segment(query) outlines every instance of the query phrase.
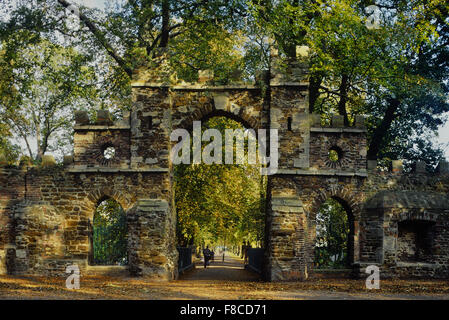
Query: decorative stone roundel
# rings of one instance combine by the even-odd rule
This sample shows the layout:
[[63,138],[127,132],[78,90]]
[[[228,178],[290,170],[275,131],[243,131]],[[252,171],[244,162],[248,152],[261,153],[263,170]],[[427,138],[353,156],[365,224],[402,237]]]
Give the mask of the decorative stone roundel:
[[340,147],[336,146],[332,146],[329,150],[327,159],[325,161],[326,166],[334,169],[343,167],[342,166],[342,162],[344,161],[344,153],[342,149]]
[[106,143],[102,145],[98,159],[101,165],[105,165],[106,166],[117,162],[117,150],[115,146],[111,143]]
[[106,160],[110,160],[114,158],[115,156],[115,148],[111,146],[108,146],[104,151],[103,153],[104,157]]

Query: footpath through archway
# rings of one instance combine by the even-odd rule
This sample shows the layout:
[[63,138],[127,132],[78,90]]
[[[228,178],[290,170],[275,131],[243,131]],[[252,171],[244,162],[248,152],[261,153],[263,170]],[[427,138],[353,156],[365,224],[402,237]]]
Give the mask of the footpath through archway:
[[210,264],[207,268],[204,268],[204,264],[202,260],[195,261],[195,268],[179,276],[179,281],[201,281],[205,282],[220,281],[259,281],[261,276],[254,272],[249,271],[244,268],[244,260],[228,251],[225,256],[224,263],[222,257],[223,256],[217,256]]

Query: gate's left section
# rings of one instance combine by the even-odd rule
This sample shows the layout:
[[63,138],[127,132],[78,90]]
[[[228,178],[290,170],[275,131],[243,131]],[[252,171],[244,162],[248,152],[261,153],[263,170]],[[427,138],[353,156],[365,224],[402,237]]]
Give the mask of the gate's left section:
[[[112,122],[108,113],[100,111],[94,124],[90,121],[85,113],[78,113],[74,142],[75,146],[74,163],[68,171],[74,173],[78,181],[82,184],[85,191],[90,190],[87,196],[88,208],[82,208],[88,213],[84,215],[92,222],[89,212],[107,197],[117,201],[126,212],[128,263],[129,272],[133,275],[169,280],[174,278],[177,273],[176,267],[177,255],[175,244],[175,217],[171,200],[172,186],[168,164],[168,130],[166,106],[166,90],[161,89],[153,95],[146,96],[142,99],[136,99],[132,113],[119,122]],[[88,269],[94,270],[95,266]]]

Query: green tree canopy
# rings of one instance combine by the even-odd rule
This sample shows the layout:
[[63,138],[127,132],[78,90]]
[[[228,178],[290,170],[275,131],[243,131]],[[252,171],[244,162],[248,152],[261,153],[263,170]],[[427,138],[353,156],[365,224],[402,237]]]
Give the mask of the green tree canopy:
[[[264,181],[260,175],[259,166],[245,164],[241,165],[198,164],[194,165],[177,165],[175,169],[175,198],[178,217],[178,239],[181,244],[194,244],[199,245],[207,243],[216,243],[239,244],[245,241],[260,243],[263,239],[265,218],[265,194]],[[216,117],[208,120],[202,129],[213,128],[218,129],[222,134],[224,146],[225,129],[240,129],[244,128],[238,123],[225,117]]]
[[295,60],[297,44],[311,47],[309,101],[310,111],[323,114],[323,121],[329,121],[329,113],[338,113],[344,116],[345,123],[350,124],[356,114],[368,114],[369,144],[368,157],[372,159],[385,157],[427,160],[432,165],[442,157],[442,151],[432,145],[430,137],[435,135],[437,128],[444,123],[444,113],[448,111],[449,39],[448,13],[449,6],[446,1],[377,1],[376,4],[381,12],[379,29],[368,28],[366,23],[369,17],[365,10],[368,5],[374,5],[370,1],[338,0],[301,1],[297,0],[253,0],[251,6],[259,28],[275,39],[283,54]]

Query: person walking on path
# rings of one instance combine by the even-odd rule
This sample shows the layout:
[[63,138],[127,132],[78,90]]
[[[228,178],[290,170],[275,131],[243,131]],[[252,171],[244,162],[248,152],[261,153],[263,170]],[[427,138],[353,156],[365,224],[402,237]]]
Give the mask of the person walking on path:
[[211,252],[208,247],[208,246],[203,250],[204,264],[204,268],[206,268],[209,263],[209,261],[211,258]]

